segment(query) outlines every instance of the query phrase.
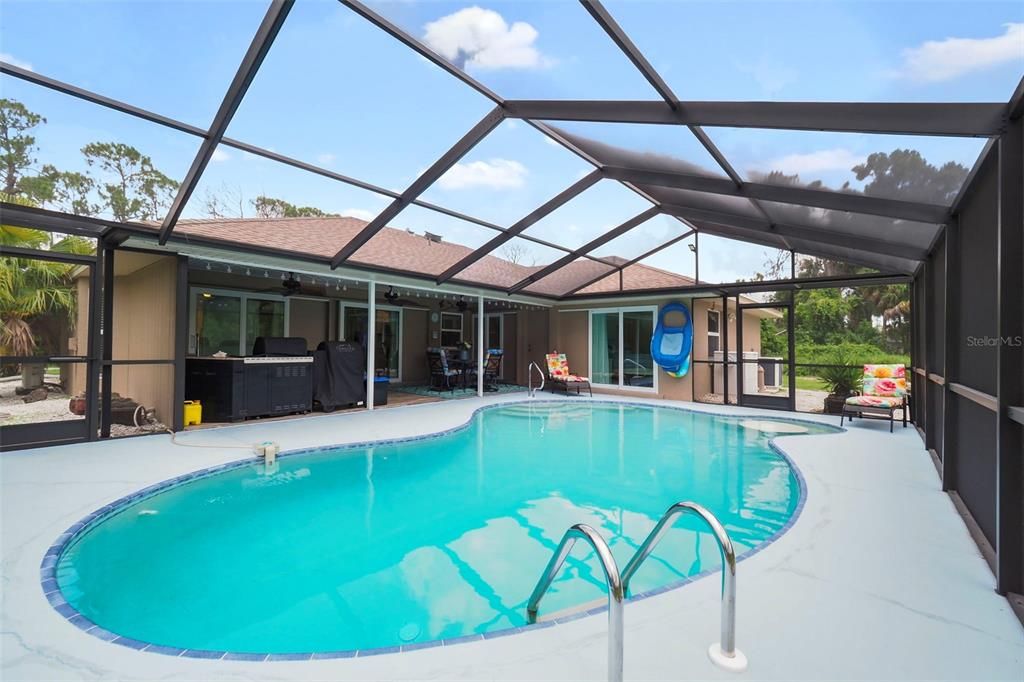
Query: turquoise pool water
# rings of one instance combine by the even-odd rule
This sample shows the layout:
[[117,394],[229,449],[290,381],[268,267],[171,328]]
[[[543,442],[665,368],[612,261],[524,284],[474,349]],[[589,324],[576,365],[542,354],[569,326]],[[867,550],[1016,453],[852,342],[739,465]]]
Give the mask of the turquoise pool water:
[[[322,652],[395,646],[497,631],[527,623],[524,605],[562,533],[573,523],[586,522],[607,538],[622,567],[662,513],[674,501],[696,500],[721,518],[741,555],[780,532],[800,503],[800,482],[787,461],[768,446],[771,424],[656,407],[583,402],[518,404],[481,410],[464,430],[419,440],[316,452],[280,458],[276,474],[252,463],[193,480],[130,503],[93,524],[72,540],[57,561],[56,577],[66,600],[87,618],[114,633],[146,642],[180,648],[271,653]],[[720,565],[716,542],[694,519],[682,519],[632,581],[634,594],[668,584]],[[542,616],[603,599],[601,570],[581,544],[542,605]],[[826,427],[803,426],[815,434],[835,431]]]

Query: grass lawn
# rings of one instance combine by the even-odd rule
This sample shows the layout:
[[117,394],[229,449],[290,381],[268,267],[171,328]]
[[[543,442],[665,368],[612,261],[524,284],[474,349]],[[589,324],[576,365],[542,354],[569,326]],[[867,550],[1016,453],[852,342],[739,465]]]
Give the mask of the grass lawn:
[[[812,376],[804,376],[798,375],[796,378],[796,388],[799,389],[821,391],[827,391],[828,387],[822,379]],[[784,377],[783,387],[787,387],[788,385]]]

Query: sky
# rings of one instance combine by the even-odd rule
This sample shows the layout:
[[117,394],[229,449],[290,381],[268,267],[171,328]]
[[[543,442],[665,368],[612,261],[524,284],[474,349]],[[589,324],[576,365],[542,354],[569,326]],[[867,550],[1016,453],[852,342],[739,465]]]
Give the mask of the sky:
[[[1024,2],[712,2],[608,0],[604,3],[680,99],[874,101],[1007,101],[1024,70]],[[228,135],[399,192],[494,107],[490,101],[334,0],[298,0],[229,128]],[[95,1],[4,0],[0,6],[0,59],[199,126],[207,128],[267,6],[255,0]],[[367,4],[504,97],[540,99],[657,99],[658,95],[575,0],[480,2],[377,0]],[[523,122],[506,120],[421,198],[507,227],[590,171],[592,166]],[[777,170],[837,187],[848,181],[858,186],[850,169],[873,152],[913,146],[935,165],[950,161],[972,166],[983,140],[710,128],[706,131],[742,175]],[[128,142],[152,157],[156,167],[180,181],[198,148],[198,139],[5,77],[0,78],[0,96],[19,100],[48,120],[37,132],[38,163],[84,171],[79,148],[95,140]],[[222,146],[217,151],[184,216],[206,217],[205,198],[212,193],[252,214],[250,200],[261,193],[370,220],[390,199]],[[646,201],[612,181],[602,181],[527,232],[571,250],[649,207]],[[707,153],[683,127],[559,123],[569,131],[633,150],[672,155],[720,175]],[[766,249],[722,239],[701,239],[701,280],[733,281],[763,270]],[[391,224],[478,247],[494,232],[423,209],[406,209]],[[635,257],[680,229],[662,216],[597,252]],[[650,258],[648,264],[693,275],[692,253],[682,244]],[[528,260],[541,266],[562,254],[528,242]]]

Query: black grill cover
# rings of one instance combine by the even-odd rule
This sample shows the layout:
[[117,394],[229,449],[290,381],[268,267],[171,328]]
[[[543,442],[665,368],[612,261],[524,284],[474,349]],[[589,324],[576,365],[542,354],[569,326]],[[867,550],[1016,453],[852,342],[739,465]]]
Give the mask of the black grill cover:
[[362,346],[356,343],[336,341],[324,341],[319,344],[314,354],[314,399],[319,402],[325,411],[331,411],[337,407],[351,405],[365,400],[364,376],[365,360],[365,352]]
[[307,355],[307,342],[305,338],[297,337],[256,337],[252,352],[253,356],[287,356],[294,357]]

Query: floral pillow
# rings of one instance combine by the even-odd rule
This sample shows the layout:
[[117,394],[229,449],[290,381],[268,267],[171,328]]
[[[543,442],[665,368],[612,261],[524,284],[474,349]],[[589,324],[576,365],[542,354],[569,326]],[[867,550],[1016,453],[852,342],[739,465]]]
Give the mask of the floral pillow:
[[866,396],[901,397],[907,395],[907,384],[905,376],[905,366],[901,364],[869,364],[864,366],[863,393]]
[[546,355],[549,376],[554,377],[569,377],[569,372],[566,357],[564,354],[553,353]]

